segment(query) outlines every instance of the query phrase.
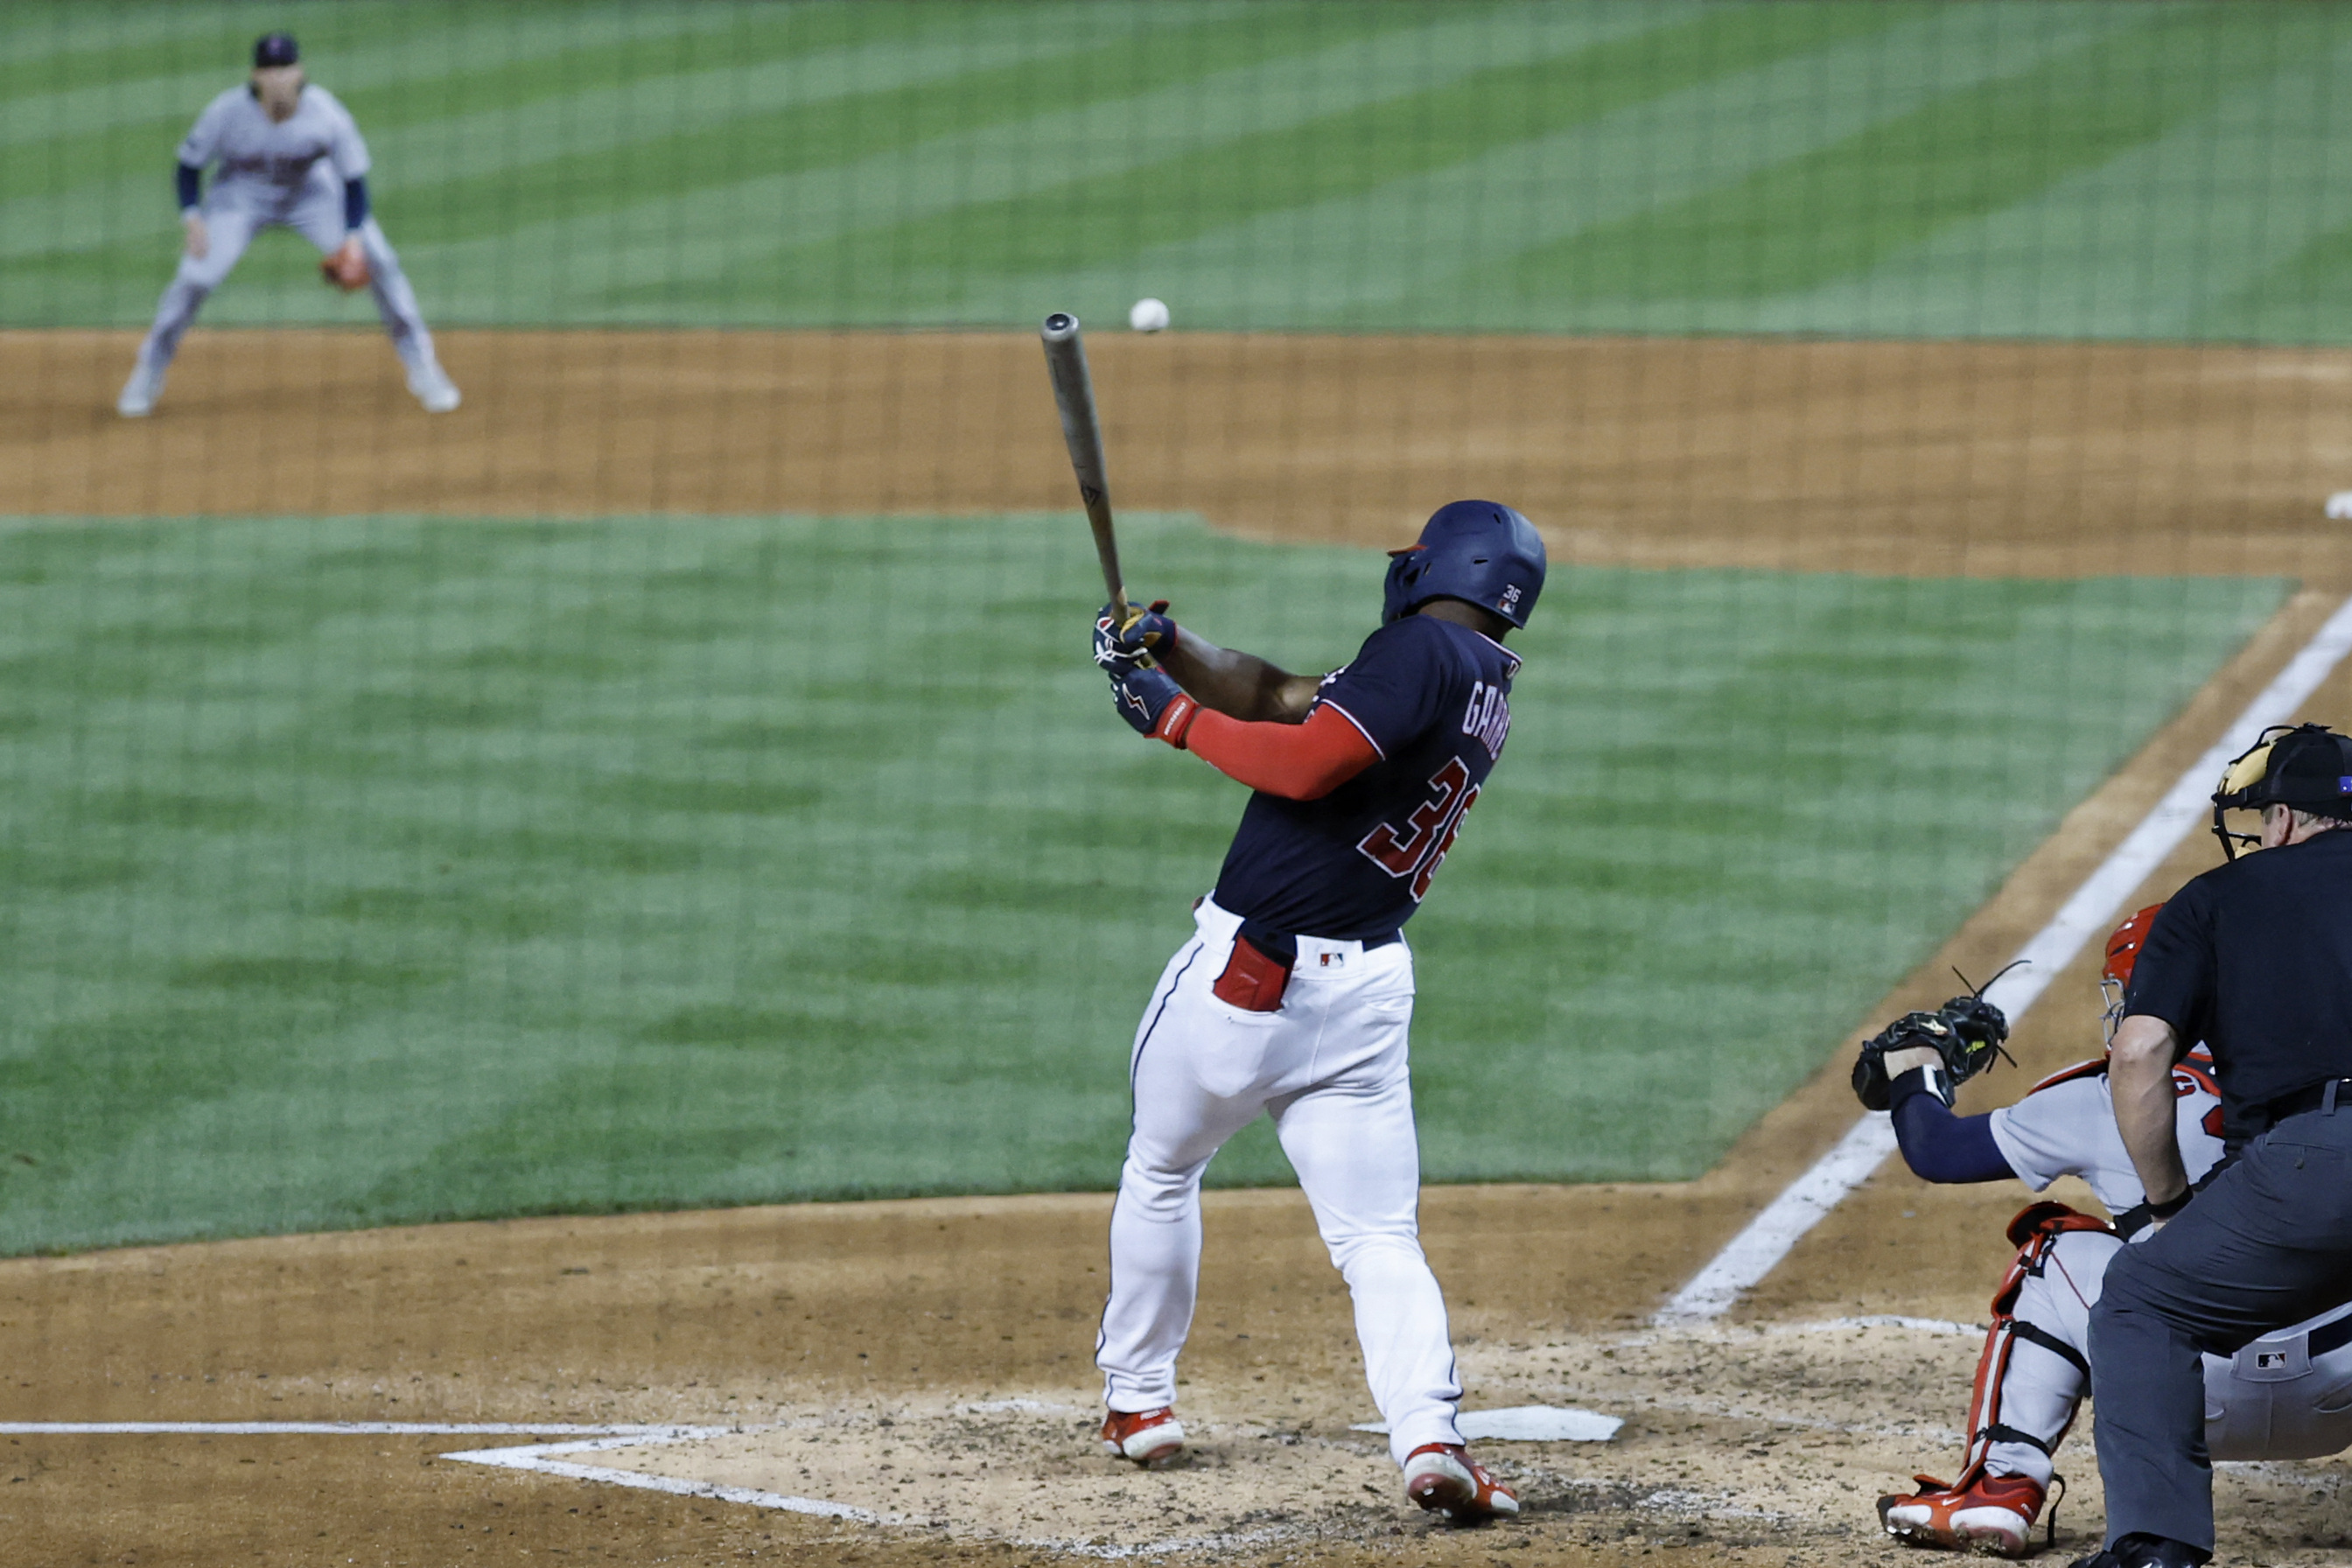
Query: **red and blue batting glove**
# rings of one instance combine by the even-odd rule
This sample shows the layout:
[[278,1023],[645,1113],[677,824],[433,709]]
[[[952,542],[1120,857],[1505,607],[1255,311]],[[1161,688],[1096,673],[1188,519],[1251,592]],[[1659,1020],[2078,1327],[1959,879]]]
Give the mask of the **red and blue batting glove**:
[[1162,740],[1178,749],[1183,749],[1185,735],[1201,709],[1164,671],[1145,667],[1111,678],[1115,703],[1120,717],[1141,735]]
[[1179,634],[1176,623],[1164,613],[1169,606],[1167,600],[1159,600],[1141,609],[1129,605],[1125,622],[1117,621],[1112,605],[1107,605],[1097,614],[1093,639],[1093,658],[1115,680],[1139,668],[1148,668],[1156,655],[1163,655],[1174,647]]

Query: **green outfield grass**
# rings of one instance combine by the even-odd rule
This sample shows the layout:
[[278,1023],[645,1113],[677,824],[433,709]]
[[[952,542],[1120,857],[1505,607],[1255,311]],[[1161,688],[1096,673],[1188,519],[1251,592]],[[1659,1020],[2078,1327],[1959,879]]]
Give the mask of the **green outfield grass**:
[[[1106,1187],[1117,1174],[1132,1020],[1217,865],[1243,794],[1194,760],[1137,739],[1115,717],[1083,650],[1091,559],[1074,519],[624,521],[562,525],[369,519],[147,524],[14,523],[0,532],[0,1251],[468,1215],[927,1192]],[[1412,933],[1422,963],[1415,1064],[1432,1179],[1688,1177],[1819,1063],[1822,1046],[1927,952],[2281,601],[2274,581],[1905,581],[1835,575],[1559,571],[1528,633],[1509,750]],[[1211,634],[1308,670],[1341,663],[1377,618],[1379,554],[1241,543],[1180,519],[1128,520],[1129,568]],[[1262,1125],[1213,1167],[1225,1183],[1282,1175]]]
[[[237,79],[251,36],[281,24],[300,33],[315,77],[350,102],[374,147],[379,209],[437,323],[1026,324],[1059,306],[1105,322],[1144,292],[1170,300],[1180,327],[1701,331],[2352,341],[2352,186],[2340,167],[2352,126],[2352,6],[2299,4],[1732,3],[1232,3],[1217,0],[906,4],[101,4],[16,0],[0,11],[0,325],[142,324],[172,265],[171,148],[205,99]],[[322,291],[299,239],[268,236],[206,318],[218,324],[371,321],[367,304]]]

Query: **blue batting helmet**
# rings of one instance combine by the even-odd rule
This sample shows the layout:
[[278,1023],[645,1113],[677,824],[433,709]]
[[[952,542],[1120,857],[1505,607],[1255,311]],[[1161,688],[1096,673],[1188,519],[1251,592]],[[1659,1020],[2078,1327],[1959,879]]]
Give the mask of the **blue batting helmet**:
[[1541,591],[1547,570],[1546,550],[1538,533],[1524,516],[1509,507],[1485,500],[1459,500],[1442,507],[1426,522],[1415,545],[1393,552],[1384,584],[1383,624],[1395,621],[1429,600],[1441,597],[1457,598],[1496,614],[1515,626],[1523,627]]

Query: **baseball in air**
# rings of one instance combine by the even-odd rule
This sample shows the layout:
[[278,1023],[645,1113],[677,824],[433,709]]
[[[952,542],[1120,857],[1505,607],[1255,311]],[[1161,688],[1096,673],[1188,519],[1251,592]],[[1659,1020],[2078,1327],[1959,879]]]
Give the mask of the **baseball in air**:
[[1169,307],[1159,299],[1147,297],[1137,301],[1130,309],[1129,321],[1132,330],[1139,332],[1151,333],[1160,331],[1169,326],[1171,320]]

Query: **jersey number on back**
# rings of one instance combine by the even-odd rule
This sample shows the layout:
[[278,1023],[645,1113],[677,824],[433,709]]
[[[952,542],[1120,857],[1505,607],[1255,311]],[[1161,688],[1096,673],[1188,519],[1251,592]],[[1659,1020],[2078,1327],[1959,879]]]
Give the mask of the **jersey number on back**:
[[1411,878],[1411,897],[1420,903],[1457,835],[1462,819],[1480,792],[1471,782],[1466,767],[1458,757],[1450,759],[1428,783],[1434,795],[1410,813],[1404,833],[1387,823],[1378,825],[1360,841],[1357,848],[1394,879]]

